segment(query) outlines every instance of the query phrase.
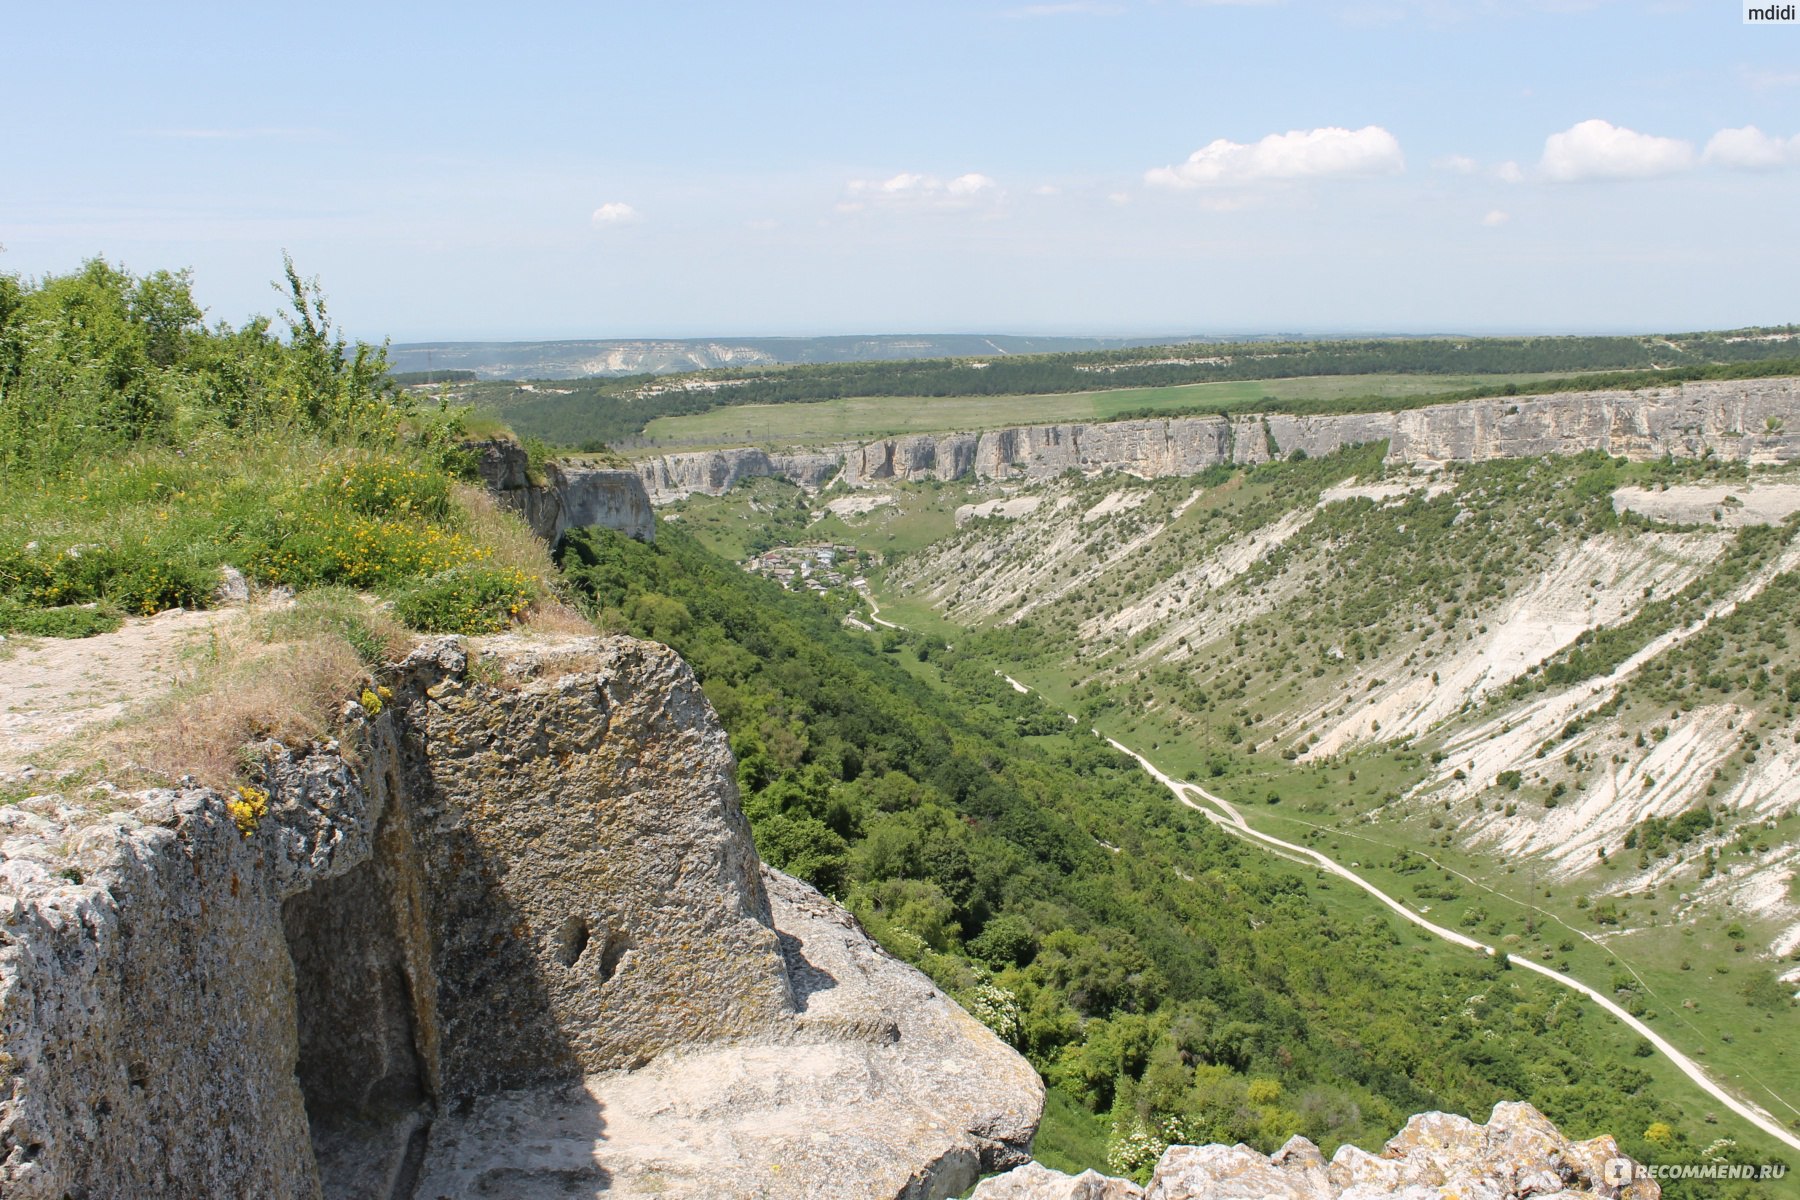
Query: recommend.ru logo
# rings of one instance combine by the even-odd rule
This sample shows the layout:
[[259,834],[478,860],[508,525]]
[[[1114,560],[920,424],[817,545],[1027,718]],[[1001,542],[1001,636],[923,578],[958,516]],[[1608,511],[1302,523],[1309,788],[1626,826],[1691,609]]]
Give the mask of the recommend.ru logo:
[[1722,1181],[1738,1180],[1765,1181],[1782,1179],[1786,1173],[1786,1165],[1779,1163],[1754,1164],[1711,1162],[1636,1164],[1627,1158],[1609,1159],[1603,1166],[1603,1182],[1610,1186],[1620,1187],[1637,1180],[1699,1180]]

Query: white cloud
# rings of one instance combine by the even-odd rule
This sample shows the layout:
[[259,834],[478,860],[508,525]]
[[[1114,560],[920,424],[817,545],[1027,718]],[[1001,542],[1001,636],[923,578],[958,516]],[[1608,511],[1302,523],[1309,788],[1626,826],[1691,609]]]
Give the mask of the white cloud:
[[1722,130],[1713,135],[1705,147],[1703,158],[1709,164],[1737,169],[1762,170],[1780,167],[1800,160],[1800,137],[1780,138],[1765,134],[1752,124],[1741,128]]
[[971,172],[946,180],[938,177],[909,172],[903,172],[883,180],[850,180],[846,187],[847,198],[836,206],[840,211],[855,212],[873,205],[934,209],[959,209],[996,202],[1005,196],[997,182],[985,174]]
[[1510,220],[1510,214],[1504,211],[1496,209],[1485,214],[1481,221],[1482,225],[1488,227],[1497,227],[1506,223]]
[[1385,129],[1372,125],[1353,131],[1336,126],[1269,135],[1250,145],[1219,138],[1191,154],[1185,162],[1145,172],[1147,184],[1180,188],[1242,185],[1263,182],[1346,175],[1394,174],[1404,170],[1404,158],[1397,140]]
[[974,196],[994,189],[998,186],[992,178],[978,173],[968,173],[951,180],[946,186],[946,190],[952,195],[961,196]]
[[1640,133],[1599,119],[1590,119],[1547,138],[1540,168],[1545,178],[1558,182],[1649,178],[1691,169],[1696,160],[1693,146],[1686,141]]
[[1123,206],[1129,204],[1131,200],[1130,194],[1122,191],[1117,191],[1109,193],[1107,199],[1116,206]]
[[592,213],[591,221],[596,227],[633,222],[639,219],[639,213],[629,204],[621,202],[609,202],[603,204]]
[[1509,160],[1500,164],[1495,170],[1495,176],[1504,183],[1514,184],[1524,181],[1525,173],[1518,163]]
[[1433,164],[1437,169],[1463,175],[1472,174],[1477,170],[1478,164],[1473,158],[1463,155],[1450,155],[1438,159]]

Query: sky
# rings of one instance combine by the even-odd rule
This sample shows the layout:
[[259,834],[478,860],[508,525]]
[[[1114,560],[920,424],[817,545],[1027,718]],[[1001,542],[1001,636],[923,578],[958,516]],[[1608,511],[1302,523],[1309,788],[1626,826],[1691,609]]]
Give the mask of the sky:
[[1747,25],[1735,0],[1075,0],[1064,2],[637,3],[161,5],[98,3],[6,5],[7,102],[0,109],[0,271],[30,278],[69,271],[96,254],[137,272],[188,267],[212,321],[275,310],[283,251],[324,286],[333,319],[353,337],[394,341],[961,332],[1101,334],[1672,331],[1800,321],[1800,25]]

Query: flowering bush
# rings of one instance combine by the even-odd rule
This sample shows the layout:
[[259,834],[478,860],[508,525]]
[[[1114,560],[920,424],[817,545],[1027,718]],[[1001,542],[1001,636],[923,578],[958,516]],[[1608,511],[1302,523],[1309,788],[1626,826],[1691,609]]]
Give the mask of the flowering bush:
[[1021,1028],[1021,1011],[1016,993],[989,980],[983,980],[959,998],[964,1008],[1003,1040],[1016,1045]]
[[498,632],[507,628],[539,593],[539,582],[520,570],[464,565],[441,572],[400,593],[395,600],[395,614],[409,626],[429,632],[476,634]]

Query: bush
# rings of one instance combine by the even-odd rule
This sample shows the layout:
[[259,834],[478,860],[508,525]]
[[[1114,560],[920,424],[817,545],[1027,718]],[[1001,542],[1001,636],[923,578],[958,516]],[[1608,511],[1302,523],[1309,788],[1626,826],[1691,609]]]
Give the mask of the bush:
[[968,944],[968,950],[972,957],[995,970],[1028,964],[1036,951],[1036,940],[1030,926],[1023,918],[1010,914],[1003,914],[989,921],[981,933]]
[[80,606],[45,609],[34,609],[0,598],[0,634],[17,634],[45,637],[80,638],[113,631],[121,625],[121,618],[113,611],[94,607]]
[[408,625],[427,632],[473,634],[495,633],[507,629],[538,594],[537,582],[520,570],[466,565],[440,572],[395,596],[395,614]]

